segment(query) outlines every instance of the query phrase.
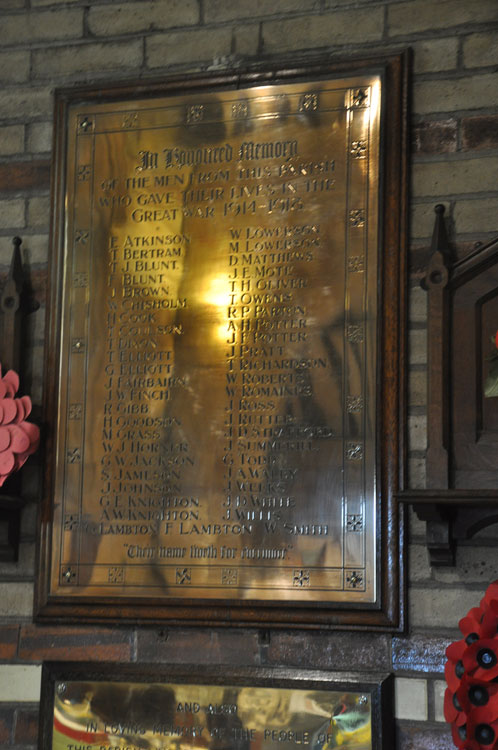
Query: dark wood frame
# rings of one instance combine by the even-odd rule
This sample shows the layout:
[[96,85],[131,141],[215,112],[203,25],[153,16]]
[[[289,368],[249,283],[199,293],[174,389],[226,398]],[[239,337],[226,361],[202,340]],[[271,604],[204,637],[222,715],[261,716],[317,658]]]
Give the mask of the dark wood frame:
[[404,628],[404,600],[405,578],[403,555],[403,512],[396,500],[396,493],[404,487],[405,462],[406,364],[406,281],[408,170],[408,82],[410,54],[406,52],[371,56],[357,60],[314,60],[286,66],[276,64],[270,69],[258,66],[242,70],[174,77],[159,81],[140,81],[91,89],[82,88],[57,91],[56,100],[56,132],[62,133],[68,104],[78,100],[111,101],[116,98],[191,93],[206,90],[230,90],[245,86],[324,79],[334,75],[355,75],[374,72],[382,74],[385,96],[382,115],[380,214],[379,302],[378,423],[377,455],[378,477],[377,503],[378,511],[378,604],[362,606],[351,605],[322,608],[311,605],[286,607],[263,603],[256,606],[238,601],[214,604],[195,600],[164,604],[150,599],[109,601],[103,597],[90,603],[49,596],[49,570],[52,515],[51,499],[54,474],[54,420],[57,406],[58,332],[61,312],[60,251],[63,239],[56,217],[61,216],[64,197],[64,142],[62,137],[55,141],[52,177],[53,208],[51,238],[53,250],[50,272],[49,317],[47,328],[45,372],[45,419],[48,434],[46,463],[47,469],[39,542],[39,573],[35,598],[35,612],[37,621],[78,622],[161,623],[181,624],[277,627],[344,628],[351,626],[372,630],[400,630]]
[[391,674],[316,671],[269,667],[255,667],[233,668],[224,666],[186,665],[145,665],[129,664],[125,665],[69,662],[44,662],[42,674],[38,750],[51,750],[55,689],[56,683],[61,681],[104,682],[119,682],[204,684],[221,686],[228,685],[247,687],[285,688],[298,690],[309,689],[364,693],[370,693],[372,716],[372,750],[390,750],[394,744],[394,678]]

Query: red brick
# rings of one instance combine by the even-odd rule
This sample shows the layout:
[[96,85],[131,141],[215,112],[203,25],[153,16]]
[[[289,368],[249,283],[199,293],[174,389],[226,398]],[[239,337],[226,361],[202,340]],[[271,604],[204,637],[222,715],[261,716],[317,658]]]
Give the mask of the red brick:
[[9,744],[11,739],[14,715],[13,709],[10,708],[6,709],[0,709],[0,741],[2,748]]
[[434,154],[455,152],[457,148],[457,122],[452,119],[441,121],[425,121],[415,126],[413,136],[413,149],[415,153]]
[[137,656],[138,661],[153,661],[179,663],[186,662],[210,664],[255,665],[259,664],[259,646],[257,632],[244,630],[230,631],[221,630],[215,631],[180,630],[165,630],[159,631],[138,631]]
[[0,164],[0,193],[16,192],[23,190],[48,189],[50,185],[50,160],[41,160],[30,162],[13,162],[4,164]]
[[17,712],[15,727],[14,740],[15,744],[36,744],[38,736],[38,720],[39,718],[38,711],[34,709],[18,709]]
[[16,657],[19,633],[19,627],[14,625],[9,626],[0,626],[0,660],[10,660]]
[[85,629],[76,627],[72,628],[47,627],[32,625],[21,627],[19,650],[19,658],[26,661],[37,662],[47,659],[103,661],[130,661],[132,653],[132,640],[133,636],[131,631],[106,628],[99,628]]
[[498,115],[491,115],[487,116],[483,116],[464,118],[462,121],[462,143],[464,149],[469,150],[489,149],[498,148]]

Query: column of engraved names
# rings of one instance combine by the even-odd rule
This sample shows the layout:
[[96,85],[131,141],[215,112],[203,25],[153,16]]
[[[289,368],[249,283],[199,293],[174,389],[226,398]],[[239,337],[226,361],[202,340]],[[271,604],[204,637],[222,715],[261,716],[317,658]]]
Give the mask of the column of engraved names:
[[[142,223],[139,234],[112,235],[108,246],[106,310],[105,396],[102,438],[102,462],[99,524],[115,533],[142,537],[139,544],[123,541],[129,558],[160,558],[167,547],[153,546],[151,541],[172,533],[186,506],[194,499],[182,497],[182,480],[185,469],[193,465],[188,443],[178,436],[181,420],[174,410],[175,393],[183,387],[182,378],[175,375],[174,358],[175,339],[183,334],[182,324],[176,321],[176,312],[187,305],[187,300],[178,298],[176,293],[187,237],[181,233],[147,234],[148,226]],[[130,184],[131,189],[145,186]],[[135,177],[126,182],[136,183]]]

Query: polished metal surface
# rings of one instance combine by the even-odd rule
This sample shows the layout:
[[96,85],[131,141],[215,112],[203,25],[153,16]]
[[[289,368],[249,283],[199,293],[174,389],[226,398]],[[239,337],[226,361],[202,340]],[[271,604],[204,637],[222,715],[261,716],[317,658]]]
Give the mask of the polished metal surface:
[[110,747],[122,750],[184,750],[196,748],[243,750],[301,749],[328,750],[338,747],[359,750],[372,750],[371,699],[369,693],[273,688],[125,682],[83,682],[69,681],[56,685],[51,750],[72,750],[76,747],[83,747],[87,750],[104,750]]
[[336,80],[262,86],[236,91],[71,106],[67,128],[64,274],[50,595],[68,597],[150,597],[164,601],[179,599],[373,603],[377,597],[376,512],[376,447],[379,157],[381,84],[376,75]]

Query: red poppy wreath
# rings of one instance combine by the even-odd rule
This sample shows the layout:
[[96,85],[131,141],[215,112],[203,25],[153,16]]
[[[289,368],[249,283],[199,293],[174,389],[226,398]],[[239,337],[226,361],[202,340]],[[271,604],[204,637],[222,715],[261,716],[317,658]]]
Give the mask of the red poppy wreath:
[[20,398],[15,398],[19,385],[19,375],[11,369],[2,377],[1,366],[0,364],[0,487],[4,484],[5,480],[22,466],[30,455],[35,452],[39,444],[40,435],[38,426],[26,420],[32,410],[32,404],[29,396],[24,396]]
[[445,694],[444,714],[452,729],[453,741],[459,750],[498,750],[498,581],[494,581],[488,588],[479,606],[471,609],[465,617],[460,620],[459,627],[463,635],[462,639],[451,644],[446,651],[448,659],[445,669],[445,674],[448,687]]

